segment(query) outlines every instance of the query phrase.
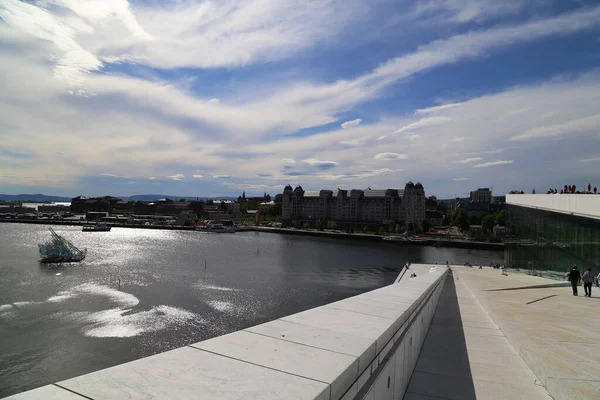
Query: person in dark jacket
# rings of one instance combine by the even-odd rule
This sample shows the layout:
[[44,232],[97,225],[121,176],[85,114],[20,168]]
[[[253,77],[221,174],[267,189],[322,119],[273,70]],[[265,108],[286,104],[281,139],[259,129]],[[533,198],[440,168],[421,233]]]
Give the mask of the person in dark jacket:
[[573,291],[573,295],[576,296],[578,295],[577,286],[578,284],[581,280],[581,275],[578,269],[577,265],[574,265],[572,270],[569,272],[568,277],[568,281],[571,282],[572,289]]

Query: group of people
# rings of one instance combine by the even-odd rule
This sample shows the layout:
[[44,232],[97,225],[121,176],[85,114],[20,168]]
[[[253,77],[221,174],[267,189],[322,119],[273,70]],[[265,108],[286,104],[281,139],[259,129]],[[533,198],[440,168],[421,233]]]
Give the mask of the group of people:
[[571,193],[580,194],[596,194],[598,193],[598,189],[599,188],[595,187],[592,188],[592,186],[590,182],[587,187],[587,190],[584,189],[583,191],[578,191],[576,185],[564,185],[564,187],[559,191],[555,189],[550,188],[547,192],[547,194],[567,194]]
[[[410,269],[411,262],[407,262],[404,266],[404,267],[406,270]],[[410,278],[416,278],[417,276],[417,274],[413,272],[412,274],[411,272]]]
[[[577,265],[574,265],[571,271],[568,272],[564,275],[571,284],[574,296],[578,296],[578,292],[577,287],[582,280],[586,297],[591,297],[591,291],[595,278],[592,272],[591,268],[587,268],[586,272],[582,276],[579,271]],[[597,280],[600,280],[600,274],[598,274]]]
[[[555,188],[549,188],[545,194],[598,194],[598,189],[595,185],[593,188],[590,182],[584,190],[578,190],[576,185],[566,185],[561,189],[559,190]],[[523,194],[526,192],[522,191],[517,190],[513,190],[508,193],[511,194]],[[535,188],[531,193],[536,194]]]

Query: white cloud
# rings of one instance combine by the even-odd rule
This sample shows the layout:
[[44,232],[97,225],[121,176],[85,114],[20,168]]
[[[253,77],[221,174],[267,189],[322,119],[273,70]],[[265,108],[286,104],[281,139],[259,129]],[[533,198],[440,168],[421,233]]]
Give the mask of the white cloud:
[[507,150],[506,148],[499,148],[501,149],[491,150],[482,150],[474,152],[470,152],[452,153],[448,154],[448,156],[462,156],[477,155],[481,155],[498,154],[503,152]]
[[362,119],[353,119],[355,120],[348,121],[341,124],[341,126],[343,129],[347,129],[355,127],[359,125],[362,121]]
[[216,174],[218,175],[213,175],[213,178],[216,179],[230,179],[231,177],[231,175],[221,174]]
[[203,175],[199,174],[195,174],[191,176],[194,178],[199,179],[203,178]]
[[465,137],[456,137],[458,138],[454,138],[450,141],[453,142],[457,143],[459,142],[463,142],[465,139]]
[[213,98],[208,101],[209,104],[216,105],[220,104],[220,99],[216,98]]
[[415,115],[419,115],[435,113],[442,111],[448,110],[459,107],[463,106],[465,103],[451,103],[447,104],[423,109],[419,109],[415,110]]
[[456,163],[463,164],[471,163],[474,162],[483,160],[483,158],[481,157],[473,157],[471,158],[467,158],[462,160],[456,161]]
[[333,161],[320,160],[312,158],[308,158],[310,159],[301,160],[305,163],[308,164],[313,167],[323,168],[326,169],[334,167],[339,165],[337,162]]
[[580,162],[584,162],[584,163],[600,161],[600,157],[596,157],[592,158],[588,158],[580,160]]
[[[342,180],[355,179],[357,185],[377,183],[396,187],[397,174],[381,173],[371,180],[367,175],[383,164],[374,156],[391,151],[400,151],[411,156],[401,176],[422,180],[463,175],[443,146],[469,132],[468,140],[461,143],[462,158],[495,152],[489,148],[506,147],[506,140],[535,128],[566,125],[598,114],[600,80],[597,72],[579,78],[559,77],[543,84],[525,85],[475,98],[455,106],[447,104],[414,111],[420,117],[388,114],[373,123],[363,123],[349,130],[338,129],[339,115],[346,115],[357,105],[378,97],[391,85],[425,70],[492,54],[494,50],[546,37],[582,31],[600,25],[600,7],[550,18],[532,20],[521,24],[471,32],[426,44],[357,77],[321,84],[291,79],[273,82],[268,78],[247,82],[233,81],[221,91],[198,94],[179,84],[158,78],[145,67],[154,64],[140,57],[139,42],[167,41],[158,28],[168,20],[148,22],[149,7],[134,3],[128,10],[135,18],[126,36],[117,28],[113,34],[100,25],[125,24],[106,12],[80,10],[72,14],[51,11],[55,21],[46,22],[40,32],[23,34],[36,27],[26,17],[0,26],[0,84],[2,132],[15,150],[33,154],[31,161],[9,161],[0,154],[3,181],[10,185],[43,185],[64,188],[104,171],[145,180],[147,176],[204,168],[205,177],[226,166],[227,173],[252,186],[265,180],[282,185],[291,179],[281,171],[283,154],[298,160],[313,160],[327,168],[338,166],[344,173],[327,175],[306,163],[295,164],[303,182],[317,185],[335,175]],[[55,54],[57,60],[64,56],[51,23],[63,24],[75,44],[106,64],[125,59],[123,48],[130,43],[137,77],[126,76],[127,67],[117,76],[112,68],[98,73],[76,70],[86,88],[97,95],[74,100],[62,97],[66,87],[54,77],[46,55]],[[524,141],[511,158],[531,174],[543,175],[540,161],[550,154],[565,154],[565,150],[544,142],[544,151]],[[572,154],[561,170],[577,165],[576,173],[594,174],[587,169],[593,164],[579,164]],[[524,109],[540,103],[548,113],[522,112],[515,118],[505,118],[511,111]],[[0,2],[2,17],[16,11],[14,0]],[[400,127],[406,128],[401,137],[389,135],[384,142],[376,139]],[[587,155],[580,142],[590,138],[579,135],[572,151]],[[217,107],[208,100],[215,95],[225,100]],[[505,181],[511,180],[499,168],[492,171]],[[289,135],[306,128],[314,129],[301,135]],[[327,126],[321,131],[313,128],[334,123],[337,129]],[[22,4],[48,5],[48,0]],[[248,55],[249,62],[262,61],[254,55]],[[56,152],[62,152],[60,166],[56,162]],[[103,2],[88,2],[94,10]],[[185,1],[177,4],[189,10]],[[116,2],[104,2],[110,8]]]
[[275,185],[253,184],[238,183],[228,182],[223,182],[222,185],[230,188],[234,188],[240,190],[255,190],[259,191],[266,190],[282,190],[282,185]]
[[[3,0],[0,4],[0,17],[10,26],[28,35],[53,44],[55,52],[54,61],[55,65],[54,70],[56,76],[74,85],[81,84],[81,74],[102,68],[102,62],[91,52],[83,48],[75,39],[77,32],[75,27],[64,23],[61,19],[56,17],[51,13],[34,5],[16,0]],[[89,32],[90,27],[80,20],[79,29]]]
[[170,179],[171,179],[175,181],[179,181],[184,180],[182,179],[186,177],[182,174],[174,174],[176,175],[168,176],[166,177]]
[[446,123],[452,120],[448,117],[428,117],[422,119],[418,121],[404,126],[394,132],[395,133],[404,133],[409,132],[413,130],[434,126]]
[[101,173],[100,176],[112,177],[117,178],[129,179],[131,178],[127,176],[123,176],[114,174],[105,173]]
[[457,178],[453,178],[453,181],[466,181],[471,180],[471,178],[461,177]]
[[[346,181],[357,180],[374,177],[389,173],[396,172],[400,172],[404,170],[400,169],[394,169],[382,168],[384,169],[379,169],[359,172],[355,173],[337,174],[320,174],[318,177],[321,179],[328,181]],[[375,184],[371,186],[376,186]]]
[[157,178],[153,177],[149,177],[148,180],[154,180]]
[[533,108],[531,107],[523,107],[523,108],[512,110],[511,110],[506,114],[510,116],[511,116],[523,114],[529,112],[533,110]]
[[340,142],[340,144],[351,147],[362,147],[367,146],[376,142],[384,140],[387,136],[381,136],[377,138],[376,138],[369,136],[364,136],[357,138],[348,140],[344,140]]
[[486,0],[420,0],[415,3],[414,14],[424,19],[432,25],[441,24],[446,24],[450,21],[458,23],[477,22],[481,22],[509,14],[516,14],[524,9],[529,4],[524,0],[505,0],[501,2]]
[[378,160],[403,160],[408,158],[407,155],[403,154],[388,152],[383,152],[385,153],[380,153],[375,155],[374,158]]
[[541,139],[572,134],[596,131],[600,128],[600,114],[572,120],[565,123],[558,124],[533,128],[528,130],[521,134],[511,137],[511,141],[520,141],[536,139]]
[[442,40],[435,41],[419,47],[417,51],[390,60],[377,68],[372,72],[360,78],[360,82],[368,82],[382,87],[390,83],[412,75],[418,72],[445,65],[457,63],[458,61],[482,57],[491,51],[515,44],[520,45],[551,36],[563,36],[582,31],[591,29],[600,25],[600,7],[593,7],[562,14],[555,17],[534,20],[520,25],[505,26],[479,31],[471,31]]
[[352,17],[355,7],[336,0],[309,0],[301,2],[283,2],[276,0],[263,0],[198,2],[189,0],[157,2],[135,2],[130,4],[127,0],[88,0],[84,1],[66,0],[38,1],[35,5],[13,0],[4,0],[0,5],[0,16],[10,24],[53,43],[62,56],[58,59],[58,68],[74,68],[84,72],[102,67],[99,58],[108,63],[127,62],[142,63],[159,68],[199,67],[204,68],[241,66],[254,63],[281,59],[321,42],[338,33]]
[[295,160],[291,158],[284,158],[280,160],[280,163],[285,166],[290,166],[294,164],[296,164]]
[[474,165],[473,168],[485,168],[495,166],[511,164],[514,162],[511,160],[500,160],[496,161],[479,164]]

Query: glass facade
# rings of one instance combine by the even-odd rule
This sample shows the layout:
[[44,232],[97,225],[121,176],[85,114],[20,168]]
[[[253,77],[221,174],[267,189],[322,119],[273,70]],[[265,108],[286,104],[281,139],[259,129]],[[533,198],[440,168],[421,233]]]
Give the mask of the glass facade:
[[507,204],[507,214],[506,218],[507,234],[505,241],[505,263],[507,267],[540,271],[548,271],[550,275],[560,276],[571,268],[573,264],[577,265],[582,273],[588,268],[592,268],[595,276],[600,272],[600,219],[581,217],[564,213],[554,212]]

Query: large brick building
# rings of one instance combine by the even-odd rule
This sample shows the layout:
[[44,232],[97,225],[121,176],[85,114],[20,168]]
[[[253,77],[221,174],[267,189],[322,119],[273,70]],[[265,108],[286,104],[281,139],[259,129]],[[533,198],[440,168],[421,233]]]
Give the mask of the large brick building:
[[312,220],[331,221],[346,223],[365,223],[388,224],[402,223],[413,224],[417,227],[421,227],[425,217],[425,195],[423,187],[420,183],[415,184],[408,182],[404,189],[366,190],[336,190],[304,191],[300,185],[294,189],[289,185],[284,188],[282,203],[282,220],[287,221],[295,220],[308,221]]

